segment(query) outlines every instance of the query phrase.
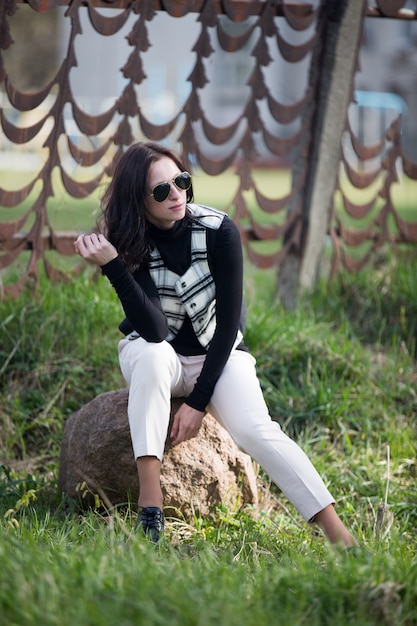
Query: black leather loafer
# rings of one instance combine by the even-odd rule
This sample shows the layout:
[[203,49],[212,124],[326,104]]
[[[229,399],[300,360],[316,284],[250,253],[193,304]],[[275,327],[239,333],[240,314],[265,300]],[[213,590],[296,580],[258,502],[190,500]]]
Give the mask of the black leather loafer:
[[164,515],[162,510],[157,507],[145,507],[141,509],[136,526],[137,529],[141,529],[148,538],[154,543],[158,543],[159,540],[164,529]]

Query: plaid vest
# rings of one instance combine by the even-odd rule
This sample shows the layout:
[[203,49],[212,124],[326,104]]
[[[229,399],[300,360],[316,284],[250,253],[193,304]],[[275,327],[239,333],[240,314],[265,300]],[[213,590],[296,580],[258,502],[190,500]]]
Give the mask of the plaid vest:
[[187,314],[190,319],[195,333],[199,341],[204,348],[208,348],[213,337],[216,326],[216,293],[214,281],[209,268],[207,251],[206,234],[207,228],[218,229],[222,223],[225,214],[213,209],[189,203],[188,208],[193,216],[191,238],[191,265],[181,277],[167,268],[157,248],[152,251],[149,266],[150,274],[157,287],[162,306],[168,321],[169,333],[166,340],[171,341],[179,331]]

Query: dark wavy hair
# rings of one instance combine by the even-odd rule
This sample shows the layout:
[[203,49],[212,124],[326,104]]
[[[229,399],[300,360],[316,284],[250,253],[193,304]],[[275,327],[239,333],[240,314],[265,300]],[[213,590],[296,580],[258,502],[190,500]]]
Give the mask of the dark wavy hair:
[[[138,142],[130,146],[121,157],[117,164],[112,179],[103,196],[101,203],[101,216],[99,222],[101,230],[115,247],[128,268],[132,270],[138,269],[149,258],[149,254],[152,248],[152,243],[148,235],[149,223],[145,216],[145,197],[149,193],[147,184],[150,166],[156,161],[164,157],[171,158],[182,173],[186,168],[179,155],[168,148],[153,142]],[[187,193],[187,203],[193,201],[193,190],[191,186]]]

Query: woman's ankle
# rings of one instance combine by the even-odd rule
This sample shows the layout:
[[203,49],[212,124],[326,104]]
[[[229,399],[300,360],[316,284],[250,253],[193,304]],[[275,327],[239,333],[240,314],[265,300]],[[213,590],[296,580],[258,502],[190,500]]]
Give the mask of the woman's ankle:
[[140,508],[155,507],[162,509],[163,505],[163,495],[160,483],[160,474],[161,462],[155,457],[146,456],[148,457],[139,457],[137,460],[137,464],[139,484],[139,498],[138,503]]
[[347,547],[355,547],[360,546],[358,542],[346,528],[336,512],[333,505],[329,505],[315,516],[315,520],[316,522],[324,532],[332,544],[338,544]]
[[155,507],[160,509],[163,510],[163,500],[154,498],[152,499],[143,499],[139,498],[138,505],[140,509],[151,507]]

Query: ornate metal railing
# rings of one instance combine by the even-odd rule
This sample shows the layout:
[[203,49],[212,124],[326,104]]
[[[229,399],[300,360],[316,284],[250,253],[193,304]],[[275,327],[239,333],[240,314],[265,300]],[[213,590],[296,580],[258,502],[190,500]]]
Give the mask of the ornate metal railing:
[[[64,255],[73,255],[74,232],[61,232],[54,230],[47,207],[54,194],[54,177],[57,173],[69,197],[80,199],[91,195],[112,171],[115,162],[125,148],[140,136],[158,141],[173,140],[185,159],[213,177],[232,167],[238,182],[228,204],[250,258],[258,267],[269,267],[279,264],[291,250],[302,254],[308,223],[308,210],[303,201],[303,188],[311,154],[299,147],[311,134],[314,123],[317,83],[311,70],[309,85],[300,96],[291,100],[277,90],[272,77],[278,62],[297,67],[315,57],[320,41],[323,16],[330,5],[337,9],[338,1],[319,5],[279,2],[272,0],[251,1],[237,0],[210,1],[186,0],[3,0],[0,7],[0,45],[4,52],[13,44],[9,23],[22,3],[39,13],[46,13],[60,6],[67,7],[65,14],[69,32],[65,55],[55,76],[37,92],[18,89],[10,78],[4,58],[0,55],[0,82],[3,96],[0,121],[7,146],[23,147],[42,135],[41,159],[37,170],[30,181],[15,188],[0,186],[0,205],[9,209],[11,218],[0,222],[0,269],[13,266],[23,251],[29,251],[29,262],[17,279],[4,287],[13,297],[18,295],[29,277],[38,280],[39,262],[43,263],[49,278],[58,279],[60,272],[48,256],[48,250],[55,250]],[[376,248],[386,241],[417,242],[417,222],[406,222],[396,210],[390,191],[400,163],[404,175],[417,181],[417,165],[407,158],[401,146],[400,123],[398,118],[376,146],[362,145],[347,123],[346,132],[357,158],[356,168],[342,149],[338,195],[344,198],[329,227],[335,251],[334,272],[340,262],[350,270],[361,267]],[[181,19],[192,12],[198,15],[199,32],[191,44],[194,61],[186,80],[190,88],[187,97],[169,119],[159,124],[142,103],[139,90],[147,78],[143,57],[151,44],[149,31],[158,11],[164,11],[173,18]],[[83,36],[81,13],[87,12],[90,25],[99,35],[109,38],[131,25],[127,37],[129,52],[121,71],[122,87],[112,103],[105,110],[86,112],[73,93],[69,74],[86,59],[76,57],[76,41]],[[203,105],[203,89],[210,83],[209,64],[219,50],[226,54],[244,51],[249,62],[242,79],[243,97],[234,120],[223,124],[213,122]],[[291,174],[291,187],[283,193],[278,185],[273,195],[263,189],[254,172],[266,162],[278,170],[284,166]],[[380,0],[365,11],[368,17],[416,19],[415,11],[406,10],[401,0]],[[363,189],[380,175],[381,185],[376,195],[384,201],[375,215],[375,201],[361,204],[349,198],[342,185],[344,175],[355,188]],[[14,115],[40,110],[44,113],[34,122],[23,126]],[[89,146],[76,143],[68,130],[68,114],[78,134],[88,138]],[[355,228],[354,221],[367,215],[372,219],[366,228]],[[249,209],[248,191],[253,192],[259,210],[254,213]],[[30,197],[33,201],[20,217],[14,217],[14,208],[24,206]],[[354,252],[365,240],[371,242],[364,256]],[[271,247],[260,251],[258,241],[271,242]],[[366,163],[377,158],[379,162],[371,172]],[[396,231],[388,227],[389,216],[394,216]],[[168,54],[174,40],[163,42]]]

